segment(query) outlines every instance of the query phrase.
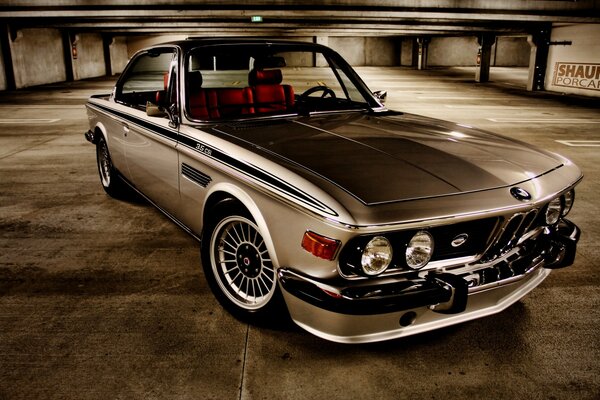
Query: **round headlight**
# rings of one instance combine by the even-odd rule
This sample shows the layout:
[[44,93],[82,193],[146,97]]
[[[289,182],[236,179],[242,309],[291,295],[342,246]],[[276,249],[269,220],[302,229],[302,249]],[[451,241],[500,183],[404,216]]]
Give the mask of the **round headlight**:
[[408,266],[413,269],[419,269],[425,266],[430,260],[432,256],[434,248],[434,243],[432,235],[425,231],[418,231],[412,238],[408,244],[406,251],[406,262]]
[[393,253],[392,247],[388,239],[382,236],[377,236],[369,241],[364,250],[361,259],[361,264],[363,272],[367,275],[372,276],[378,275],[384,272],[390,264],[392,259]]
[[562,216],[565,216],[570,212],[574,202],[575,197],[575,193],[574,190],[571,190],[563,195],[563,199],[564,207],[562,212]]
[[557,223],[561,215],[563,209],[561,199],[559,198],[555,198],[547,205],[545,213],[545,220],[546,224],[551,225]]

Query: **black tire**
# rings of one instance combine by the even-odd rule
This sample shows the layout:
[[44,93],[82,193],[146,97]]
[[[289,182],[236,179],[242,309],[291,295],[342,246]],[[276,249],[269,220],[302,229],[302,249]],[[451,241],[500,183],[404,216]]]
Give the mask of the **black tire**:
[[128,197],[129,191],[125,184],[120,177],[112,162],[107,144],[104,138],[100,137],[96,145],[97,165],[101,183],[106,193],[112,197],[122,199]]
[[211,217],[206,223],[203,234],[201,249],[201,260],[207,281],[213,293],[222,306],[238,319],[255,324],[270,324],[286,314],[283,299],[278,287],[276,274],[263,238],[257,226],[249,214],[233,200],[220,201],[211,211]]

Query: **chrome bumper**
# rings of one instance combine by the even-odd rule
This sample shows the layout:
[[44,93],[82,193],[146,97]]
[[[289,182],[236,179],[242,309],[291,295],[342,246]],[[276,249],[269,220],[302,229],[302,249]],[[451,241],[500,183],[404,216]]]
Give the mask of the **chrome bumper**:
[[[278,276],[291,316],[300,326],[321,337],[340,342],[364,342],[389,339],[434,329],[501,311],[521,298],[542,282],[552,269],[567,267],[573,263],[580,231],[572,222],[564,220],[556,227],[546,230],[529,243],[523,243],[518,250],[487,264],[473,264],[456,269],[455,273],[430,271],[425,276],[399,280],[391,277],[378,280],[349,281],[341,278],[333,280],[319,280],[305,276],[295,270],[283,268],[278,271]],[[356,324],[369,325],[358,329]]]
[[94,132],[90,130],[88,130],[88,131],[84,133],[84,135],[87,141],[93,144],[95,144],[97,143],[97,139]]

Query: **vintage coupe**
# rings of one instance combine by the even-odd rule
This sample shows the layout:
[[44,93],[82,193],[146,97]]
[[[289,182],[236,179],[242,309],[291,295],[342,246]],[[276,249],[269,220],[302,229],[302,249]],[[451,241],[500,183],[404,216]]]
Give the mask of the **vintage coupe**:
[[582,178],[582,172],[567,158],[466,126],[385,109],[381,93],[373,94],[353,70],[335,51],[317,44],[275,40],[233,39],[192,39],[153,46],[134,55],[110,95],[94,95],[87,104],[90,128],[85,137],[96,146],[99,176],[106,193],[117,198],[132,187],[200,242],[201,262],[210,287],[223,306],[238,317],[247,320],[275,318],[283,303],[296,323],[313,334],[332,341],[357,343],[387,340],[459,323],[502,311],[540,284],[552,270],[573,264],[580,230],[565,218],[574,203],[574,187]]

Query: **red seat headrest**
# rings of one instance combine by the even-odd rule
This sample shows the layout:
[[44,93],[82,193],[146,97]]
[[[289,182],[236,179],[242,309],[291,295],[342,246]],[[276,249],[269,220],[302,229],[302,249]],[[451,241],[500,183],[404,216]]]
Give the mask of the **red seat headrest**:
[[263,85],[268,84],[272,84],[276,85],[282,83],[282,74],[281,70],[277,69],[267,70],[258,70],[254,69],[250,71],[248,80],[250,86]]

